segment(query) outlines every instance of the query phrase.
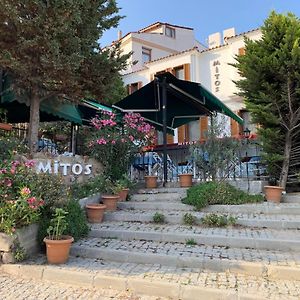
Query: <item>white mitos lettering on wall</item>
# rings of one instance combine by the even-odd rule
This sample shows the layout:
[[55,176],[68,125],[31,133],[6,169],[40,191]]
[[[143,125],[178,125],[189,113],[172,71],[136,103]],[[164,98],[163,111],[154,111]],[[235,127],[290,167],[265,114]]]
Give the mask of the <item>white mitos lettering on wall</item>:
[[61,163],[57,161],[54,161],[52,166],[50,159],[49,161],[45,162],[37,162],[36,165],[36,169],[37,173],[41,173],[57,174],[61,173],[63,175],[67,177],[68,173],[72,173],[74,175],[79,175],[83,174],[86,175],[90,175],[92,172],[92,165],[90,164],[84,165],[77,163],[73,164],[67,163]]

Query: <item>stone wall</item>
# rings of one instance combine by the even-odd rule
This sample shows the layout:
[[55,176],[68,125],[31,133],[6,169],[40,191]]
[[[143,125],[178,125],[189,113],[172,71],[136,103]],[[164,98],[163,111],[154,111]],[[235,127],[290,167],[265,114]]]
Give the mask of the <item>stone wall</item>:
[[228,180],[228,184],[229,183],[233,186],[245,192],[249,192],[249,194],[263,194],[264,192],[263,188],[264,188],[265,185],[267,185],[267,181],[257,180],[249,180],[249,181],[246,179],[237,179],[235,180]]
[[38,252],[38,244],[37,240],[38,224],[32,224],[23,228],[17,229],[15,235],[9,235],[4,233],[0,233],[0,263],[12,263],[16,262],[14,254],[19,247],[24,249],[27,257],[32,255]]

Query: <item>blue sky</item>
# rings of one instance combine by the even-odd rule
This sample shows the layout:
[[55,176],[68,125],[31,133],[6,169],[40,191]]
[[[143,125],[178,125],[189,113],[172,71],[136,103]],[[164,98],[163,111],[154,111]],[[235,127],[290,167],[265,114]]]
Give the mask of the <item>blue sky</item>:
[[259,27],[272,9],[281,13],[292,12],[300,18],[300,0],[117,0],[118,5],[121,9],[120,14],[126,17],[120,21],[119,28],[106,31],[100,41],[102,47],[117,39],[117,30],[122,30],[123,35],[131,31],[136,31],[157,21],[160,21],[194,28],[196,37],[201,42],[204,44],[209,34],[216,32],[222,32],[223,29],[235,27],[237,33],[239,33]]

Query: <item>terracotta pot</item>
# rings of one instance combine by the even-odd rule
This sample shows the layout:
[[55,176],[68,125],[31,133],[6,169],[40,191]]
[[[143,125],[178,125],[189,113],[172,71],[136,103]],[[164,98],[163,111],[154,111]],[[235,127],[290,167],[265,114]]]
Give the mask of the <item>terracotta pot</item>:
[[5,123],[0,123],[0,129],[7,130],[8,131],[12,130],[12,125]]
[[149,176],[145,176],[145,180],[146,188],[156,188],[157,186],[157,176],[155,176],[147,175]]
[[103,220],[104,214],[106,207],[105,205],[101,204],[88,204],[86,205],[86,209],[88,220],[88,222],[93,223],[101,223]]
[[119,195],[119,201],[126,201],[129,191],[129,189],[127,188],[125,188],[121,190],[118,195]]
[[62,239],[58,240],[53,240],[46,237],[42,240],[46,243],[46,249],[47,259],[49,264],[60,264],[64,263],[68,260],[69,256],[69,253],[71,245],[74,240],[73,237],[69,236],[62,236]]
[[280,203],[282,195],[282,193],[284,189],[282,187],[276,186],[264,186],[265,193],[265,197],[267,201],[276,203]]
[[192,180],[193,174],[180,174],[179,176],[180,186],[183,187],[191,187],[192,185]]
[[117,207],[117,203],[119,199],[119,195],[103,195],[101,196],[103,204],[106,206],[106,210],[109,211],[116,211]]

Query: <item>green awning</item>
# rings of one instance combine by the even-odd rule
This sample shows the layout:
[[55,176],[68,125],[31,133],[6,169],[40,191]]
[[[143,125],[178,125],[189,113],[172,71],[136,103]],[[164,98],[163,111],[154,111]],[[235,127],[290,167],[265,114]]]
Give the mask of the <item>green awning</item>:
[[114,110],[110,107],[96,102],[89,100],[84,100],[82,101],[83,103],[81,104],[85,105],[90,106],[95,109],[97,110],[111,112]]
[[[82,124],[82,120],[79,112],[76,105],[57,100],[57,98],[53,97],[48,99],[43,100],[40,104],[40,116],[41,121],[46,121],[65,120],[73,122],[77,124]],[[6,76],[3,85],[3,90],[1,94],[0,102],[1,106],[14,111],[12,115],[11,110],[8,115],[11,122],[28,122],[29,120],[29,104],[28,100],[24,97],[18,96],[11,90],[9,80]],[[50,115],[54,117],[48,116]]]
[[231,110],[215,96],[202,86],[201,84],[177,79],[175,76],[167,72],[156,76],[156,79],[146,85],[132,94],[131,94],[112,106],[124,112],[132,111],[141,113],[142,116],[157,127],[162,128],[163,124],[162,115],[162,90],[159,86],[159,82],[161,83],[164,78],[166,79],[167,105],[167,129],[174,129],[191,121],[196,120],[201,116],[210,115],[216,112],[224,114],[230,117],[242,125],[243,120]]

